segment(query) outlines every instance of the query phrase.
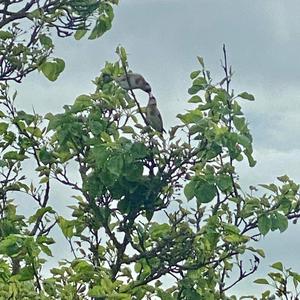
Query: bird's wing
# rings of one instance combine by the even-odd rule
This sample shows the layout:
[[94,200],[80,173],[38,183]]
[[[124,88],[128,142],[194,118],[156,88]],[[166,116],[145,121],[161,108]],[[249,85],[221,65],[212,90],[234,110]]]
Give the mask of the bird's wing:
[[140,75],[141,76],[136,76],[134,79],[135,83],[137,86],[141,86],[145,84],[145,79]]
[[160,112],[158,110],[158,117],[160,120],[162,126],[163,128],[163,122]]
[[157,130],[161,132],[165,132],[165,131],[163,127],[163,121],[160,113],[158,109],[157,112],[158,113],[157,116],[159,118],[161,127],[160,130]]
[[163,121],[160,113],[157,107],[152,107],[152,106],[148,104],[146,108],[146,117],[147,121],[151,127],[157,131],[161,132],[165,132],[165,131],[163,127]]

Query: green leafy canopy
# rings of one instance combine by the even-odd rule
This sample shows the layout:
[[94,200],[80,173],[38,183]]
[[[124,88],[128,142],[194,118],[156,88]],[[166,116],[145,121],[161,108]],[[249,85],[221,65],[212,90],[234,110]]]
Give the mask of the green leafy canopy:
[[[187,110],[178,115],[177,124],[163,135],[151,129],[145,121],[145,108],[140,106],[134,90],[124,90],[115,80],[118,76],[131,75],[126,49],[120,46],[116,50],[117,58],[115,62],[107,62],[94,81],[94,91],[77,96],[73,104],[65,105],[59,114],[48,113],[44,116],[19,110],[16,104],[18,97],[16,92],[12,94],[8,81],[13,80],[19,82],[29,73],[38,70],[53,82],[64,72],[65,63],[62,59],[51,57],[55,40],[51,35],[51,29],[55,29],[60,38],[73,34],[76,41],[86,36],[91,40],[98,38],[111,28],[116,0],[98,1],[59,1],[53,0],[24,5],[20,12],[10,13],[13,1],[6,4],[6,17],[0,21],[0,49],[2,65],[0,69],[0,170],[0,299],[135,299],[189,300],[194,299],[237,299],[231,292],[232,287],[257,271],[260,262],[266,255],[263,249],[257,247],[257,240],[276,231],[282,233],[288,229],[290,219],[296,223],[299,215],[299,185],[286,175],[277,178],[279,183],[263,184],[251,187],[249,192],[242,187],[237,168],[241,161],[246,160],[245,168],[255,166],[251,133],[242,110],[244,100],[254,101],[254,96],[245,91],[235,94],[231,86],[233,78],[232,68],[228,64],[226,50],[223,46],[223,78],[214,80],[202,57],[198,57],[198,66],[190,75],[191,85],[188,89]],[[275,262],[265,278],[256,279],[255,283],[268,287],[260,299],[272,299],[276,296],[289,298],[291,285],[297,298],[300,274],[285,268],[283,262]],[[63,254],[62,246],[68,249],[67,256],[50,268],[47,259]],[[25,18],[31,26],[26,29],[17,23],[10,27],[11,18]],[[31,37],[31,43],[16,42],[24,32]],[[31,213],[23,214],[19,202],[31,208]],[[63,191],[57,199],[55,190]],[[256,299],[257,294],[246,298]]]

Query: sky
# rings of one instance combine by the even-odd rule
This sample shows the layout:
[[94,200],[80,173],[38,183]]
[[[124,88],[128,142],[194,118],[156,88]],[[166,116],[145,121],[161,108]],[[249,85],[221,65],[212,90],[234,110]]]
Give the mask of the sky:
[[[50,111],[54,113],[61,112],[63,104],[71,104],[78,95],[93,92],[95,87],[91,82],[98,74],[106,61],[116,61],[115,48],[120,44],[126,48],[131,69],[135,72],[141,73],[151,84],[167,129],[176,124],[176,115],[192,107],[186,102],[189,98],[187,91],[191,82],[189,78],[190,72],[198,69],[196,55],[201,55],[216,82],[223,77],[220,61],[222,54],[222,43],[226,44],[229,61],[234,71],[232,86],[237,93],[247,91],[255,96],[256,102],[241,102],[254,138],[254,156],[258,162],[255,168],[249,169],[243,164],[238,168],[243,186],[274,182],[277,176],[287,174],[300,183],[300,141],[299,137],[300,127],[299,117],[300,113],[300,63],[299,59],[300,47],[300,2],[296,0],[285,1],[281,0],[142,0],[123,0],[115,10],[115,18],[112,29],[101,38],[93,41],[83,39],[79,42],[72,39],[57,39],[54,57],[62,57],[66,63],[66,69],[55,83],[50,82],[41,74],[36,73],[29,75],[18,89],[17,107],[29,110],[44,114]],[[260,245],[265,249],[267,257],[262,263],[258,276],[265,274],[267,266],[278,260],[300,272],[298,251],[300,247],[299,226],[292,225],[284,234],[273,233],[261,240]],[[253,286],[248,283],[241,284],[233,290],[242,294],[253,292]],[[148,96],[140,92],[139,99],[142,105],[146,105]]]

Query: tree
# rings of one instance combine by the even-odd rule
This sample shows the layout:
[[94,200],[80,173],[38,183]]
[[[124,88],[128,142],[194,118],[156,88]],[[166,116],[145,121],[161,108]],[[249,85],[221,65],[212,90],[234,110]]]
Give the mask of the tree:
[[[199,70],[191,72],[190,103],[194,103],[194,108],[178,116],[178,124],[162,136],[144,123],[145,117],[133,90],[124,91],[112,78],[129,73],[129,66],[125,49],[117,47],[117,62],[107,63],[95,81],[95,92],[78,96],[73,105],[65,106],[62,113],[55,115],[49,113],[44,117],[18,110],[14,104],[15,94],[11,96],[7,80],[20,80],[30,71],[39,69],[52,81],[61,73],[60,60],[48,61],[50,53],[47,28],[55,27],[58,32],[66,30],[56,12],[66,11],[74,18],[79,15],[72,3],[92,5],[89,16],[102,8],[109,1],[98,1],[99,9],[95,9],[96,2],[55,1],[56,9],[49,12],[53,20],[40,15],[43,23],[43,42],[37,42],[42,52],[37,54],[38,59],[25,58],[20,74],[17,67],[2,77],[0,125],[1,146],[0,267],[0,299],[178,299],[238,299],[229,292],[233,286],[256,271],[265,251],[255,248],[255,241],[274,230],[286,231],[289,220],[297,221],[299,214],[299,186],[287,176],[278,177],[279,184],[259,185],[265,193],[260,197],[257,187],[251,187],[250,194],[241,189],[235,165],[246,158],[250,168],[256,164],[252,156],[252,138],[239,102],[255,99],[247,92],[236,94],[231,89],[232,72],[223,46],[223,61],[224,79],[214,82],[202,59],[198,56]],[[272,285],[274,289],[263,293],[260,299],[274,299],[275,295],[284,299],[298,299],[297,287],[300,276],[277,261],[272,267],[276,272],[269,272],[270,279],[257,279],[255,283]],[[73,257],[68,257],[50,271],[54,277],[47,277],[42,269],[46,256],[55,256],[51,248],[55,241],[52,236],[52,229],[58,225],[70,246]],[[73,218],[69,219],[57,213],[50,192],[55,182],[72,188],[76,204],[71,207]],[[32,216],[19,215],[14,200],[17,194],[25,194],[40,206]],[[34,172],[39,178],[39,184],[32,184],[21,167],[28,158],[35,165]],[[85,33],[82,17],[87,18],[82,9],[77,28],[67,27],[70,33],[76,28],[75,38]],[[2,38],[7,59],[14,55],[6,42],[9,38]],[[288,288],[290,278],[297,291],[292,295]],[[8,4],[1,10],[7,17],[11,16]],[[97,30],[106,24],[100,16]],[[73,180],[74,167],[81,180]],[[43,7],[48,7],[50,2],[46,1]],[[94,28],[90,36],[95,38]]]
[[53,51],[54,47],[50,34],[54,29],[58,37],[68,37],[75,31],[75,38],[79,39],[83,37],[91,27],[93,27],[89,35],[89,39],[94,39],[102,36],[105,32],[111,28],[112,21],[114,16],[111,4],[117,4],[119,0],[31,0],[27,2],[20,0],[9,0],[0,2],[0,13],[2,16],[0,20],[0,81],[6,81],[13,80],[19,82],[29,73],[37,68],[45,74],[53,82],[64,69],[64,62],[60,59],[55,58],[50,60],[47,60]]

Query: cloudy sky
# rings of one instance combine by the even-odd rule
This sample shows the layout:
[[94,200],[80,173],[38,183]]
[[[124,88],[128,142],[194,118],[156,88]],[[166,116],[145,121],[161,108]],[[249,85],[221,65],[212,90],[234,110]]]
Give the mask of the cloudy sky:
[[[272,182],[279,175],[288,174],[300,183],[300,163],[299,159],[300,145],[299,133],[300,99],[300,63],[299,59],[300,47],[300,0],[243,0],[123,0],[115,10],[115,18],[112,30],[106,33],[104,37],[94,41],[84,39],[79,42],[69,39],[57,41],[55,56],[64,58],[66,65],[66,70],[56,82],[52,83],[39,74],[31,74],[18,89],[19,95],[17,104],[20,108],[33,109],[42,114],[50,111],[61,112],[63,104],[71,104],[77,95],[94,91],[94,87],[90,82],[96,77],[106,61],[116,60],[115,48],[120,44],[128,50],[131,69],[142,74],[151,83],[167,128],[176,123],[176,115],[189,107],[187,90],[190,84],[189,73],[198,68],[196,56],[201,55],[216,81],[223,76],[220,66],[220,59],[222,55],[222,43],[226,44],[230,63],[235,73],[232,87],[238,92],[246,91],[255,95],[256,101],[242,103],[254,137],[255,156],[258,161],[257,166],[249,171],[244,165],[240,168],[241,180],[245,187],[255,184]],[[284,234],[273,233],[261,242],[261,246],[266,248],[267,258],[261,266],[261,275],[266,271],[265,267],[278,260],[282,260],[287,266],[292,266],[296,271],[300,271],[298,252],[300,246],[299,237],[299,227],[291,225],[289,230]],[[245,293],[253,291],[253,287],[242,283],[236,288],[237,292]],[[140,101],[146,105],[147,98],[144,94],[140,94]]]

